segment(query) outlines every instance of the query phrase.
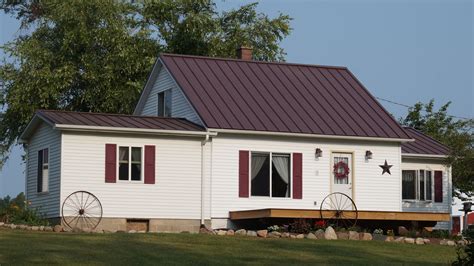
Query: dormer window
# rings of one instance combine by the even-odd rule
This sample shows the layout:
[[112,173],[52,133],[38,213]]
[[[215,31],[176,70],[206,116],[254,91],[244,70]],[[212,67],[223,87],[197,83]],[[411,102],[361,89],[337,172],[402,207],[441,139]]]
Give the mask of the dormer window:
[[158,93],[158,114],[156,115],[163,117],[171,117],[171,89],[169,89],[162,92]]

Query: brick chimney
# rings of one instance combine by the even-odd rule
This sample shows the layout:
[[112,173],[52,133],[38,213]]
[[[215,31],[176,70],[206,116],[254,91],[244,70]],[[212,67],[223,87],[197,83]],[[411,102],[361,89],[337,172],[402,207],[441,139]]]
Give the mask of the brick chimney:
[[252,60],[252,48],[248,47],[242,46],[236,49],[237,57],[238,59],[247,60]]

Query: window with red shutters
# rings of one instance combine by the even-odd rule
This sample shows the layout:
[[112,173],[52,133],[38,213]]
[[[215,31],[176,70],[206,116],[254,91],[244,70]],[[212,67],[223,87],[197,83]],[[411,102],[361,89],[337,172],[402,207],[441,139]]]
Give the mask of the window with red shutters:
[[434,178],[434,184],[435,196],[434,198],[435,202],[443,202],[443,172],[441,171],[435,171]]
[[155,184],[155,156],[156,152],[155,147],[154,145],[146,145],[145,148],[145,156],[144,183],[147,184]]
[[116,166],[117,146],[116,144],[106,144],[105,147],[105,182],[108,183],[116,183],[116,170],[117,172]]

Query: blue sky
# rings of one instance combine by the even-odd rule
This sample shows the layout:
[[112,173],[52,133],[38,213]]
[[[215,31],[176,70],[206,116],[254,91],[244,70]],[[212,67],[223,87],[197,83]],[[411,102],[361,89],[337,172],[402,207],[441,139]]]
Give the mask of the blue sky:
[[[347,66],[375,96],[410,105],[419,101],[424,102],[435,99],[438,106],[449,101],[453,102],[449,112],[454,116],[474,117],[474,50],[474,8],[473,1],[467,0],[388,0],[384,1],[352,0],[311,0],[262,0],[257,9],[274,17],[280,11],[289,15],[294,19],[291,24],[294,32],[281,44],[287,53],[287,61],[302,63]],[[15,147],[10,159],[0,173],[0,195],[16,194],[24,189],[24,166],[21,162],[21,150]],[[4,43],[14,38],[17,33],[18,23],[8,16],[0,14],[0,43]],[[405,116],[408,108],[382,102],[386,109],[397,117]],[[238,6],[242,3],[249,3],[255,1],[216,1],[219,9],[226,9]]]

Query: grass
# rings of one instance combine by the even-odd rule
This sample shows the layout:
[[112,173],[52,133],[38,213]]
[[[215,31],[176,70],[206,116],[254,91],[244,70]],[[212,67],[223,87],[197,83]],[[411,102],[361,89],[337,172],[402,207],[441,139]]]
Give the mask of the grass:
[[419,246],[406,244],[388,243],[373,241],[359,241],[339,240],[335,241],[298,239],[265,239],[233,236],[235,237],[189,234],[83,234],[39,232],[0,229],[0,265],[21,264],[117,264],[121,265],[152,264],[156,265],[160,264],[171,265],[176,264],[211,265],[241,264],[262,265],[329,264],[352,265],[383,264],[411,264],[415,265],[428,264],[434,264],[445,265],[454,260],[456,253],[453,247],[434,245]]

